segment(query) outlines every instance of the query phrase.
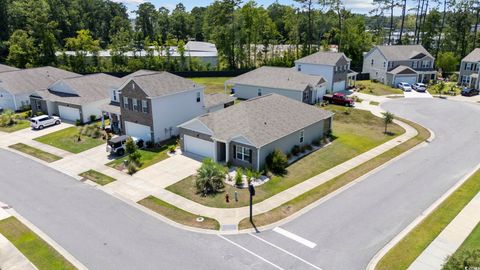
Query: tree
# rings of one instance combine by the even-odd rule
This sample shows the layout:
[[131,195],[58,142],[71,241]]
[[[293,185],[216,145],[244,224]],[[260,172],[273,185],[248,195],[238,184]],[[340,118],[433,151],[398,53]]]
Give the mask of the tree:
[[157,12],[154,5],[148,2],[146,2],[139,5],[136,12],[137,16],[135,23],[135,27],[137,31],[143,34],[143,39],[148,38],[151,42],[155,36],[155,32],[157,17]]
[[226,171],[224,167],[219,164],[215,162],[210,158],[206,158],[208,159],[203,160],[201,167],[197,171],[195,184],[197,191],[202,193],[202,194],[206,195],[210,193],[216,193],[220,191],[224,186],[224,182]]
[[403,0],[402,3],[402,9],[401,24],[399,38],[399,44],[402,44],[402,40],[404,28],[406,13],[406,4],[407,6],[406,0]]
[[134,141],[130,136],[126,141],[125,144],[125,151],[128,155],[136,152],[138,148]]
[[37,53],[37,49],[34,45],[34,40],[26,31],[22,30],[16,30],[11,36],[7,43],[9,53],[7,59],[8,62],[13,65],[22,68],[28,67],[33,65],[35,57]]
[[387,134],[387,128],[389,124],[393,123],[393,121],[395,117],[395,115],[394,114],[387,111],[388,112],[384,112],[382,113],[383,117],[383,120],[385,125],[385,129],[384,133]]
[[100,40],[94,40],[89,30],[79,30],[76,37],[66,39],[66,47],[70,49],[75,51],[75,56],[71,65],[72,69],[77,72],[86,72],[87,67],[86,58],[87,54],[91,53],[95,55],[100,49]]
[[311,0],[294,0],[297,2],[301,5],[302,9],[306,12],[308,20],[307,25],[306,46],[307,46],[308,54],[312,53],[311,52],[311,47],[313,38],[312,33],[313,35],[313,19],[315,8],[315,1]]
[[288,160],[285,154],[280,150],[276,149],[266,157],[266,161],[267,167],[270,170],[274,173],[280,175],[284,174],[288,165]]
[[176,38],[178,40],[183,40],[183,41],[187,40],[187,37],[191,35],[191,30],[190,26],[193,22],[191,18],[189,13],[186,12],[185,6],[181,3],[178,3],[172,13],[170,21],[171,21],[172,33]]
[[437,67],[441,69],[443,73],[450,73],[456,71],[460,61],[459,57],[457,56],[452,52],[441,52],[436,60],[436,63]]

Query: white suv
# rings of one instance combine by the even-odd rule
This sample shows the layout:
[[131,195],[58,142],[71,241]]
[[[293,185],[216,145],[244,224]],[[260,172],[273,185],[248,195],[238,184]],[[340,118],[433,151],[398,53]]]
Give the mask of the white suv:
[[38,129],[40,130],[46,127],[54,125],[57,125],[61,123],[60,117],[54,116],[43,115],[41,116],[34,117],[30,119],[32,129]]

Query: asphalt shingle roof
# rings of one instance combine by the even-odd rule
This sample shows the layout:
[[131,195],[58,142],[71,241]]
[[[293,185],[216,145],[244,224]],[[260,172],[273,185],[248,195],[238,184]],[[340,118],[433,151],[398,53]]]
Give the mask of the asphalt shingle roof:
[[292,68],[276,67],[263,66],[254,70],[231,79],[226,82],[230,84],[241,84],[254,86],[265,87],[303,91],[309,86],[315,86],[325,82],[324,78],[320,76],[309,75],[299,72]]
[[299,59],[294,62],[297,62],[302,63],[319,64],[324,65],[335,66],[338,61],[343,57],[345,57],[347,61],[351,60],[347,57],[346,57],[344,53],[334,52],[317,52],[315,53]]
[[204,96],[204,104],[206,108],[209,108],[214,107],[221,104],[225,104],[231,102],[235,100],[235,98],[229,95],[228,95],[221,93],[214,93],[212,94],[208,94]]
[[380,45],[376,46],[380,51],[386,58],[387,60],[392,61],[398,61],[411,59],[420,54],[423,54],[433,58],[433,56],[421,45]]
[[276,94],[269,94],[264,96],[253,98],[239,103],[221,110],[198,117],[197,119],[203,123],[213,131],[213,137],[220,140],[227,141],[239,136],[243,136],[258,148],[320,121],[331,117],[334,113]]
[[475,49],[462,59],[462,61],[471,62],[480,62],[480,48],[477,48]]
[[0,74],[1,72],[5,72],[19,70],[18,68],[13,67],[1,64],[0,65]]
[[203,87],[203,86],[195,83],[195,82],[167,72],[158,72],[156,73],[149,73],[142,75],[132,77],[131,80],[135,82],[149,97],[163,96],[186,91],[196,89]]
[[393,74],[398,74],[402,73],[402,72],[407,70],[411,72],[412,74],[416,74],[417,72],[411,68],[407,66],[401,65],[395,68],[390,71],[387,72]]

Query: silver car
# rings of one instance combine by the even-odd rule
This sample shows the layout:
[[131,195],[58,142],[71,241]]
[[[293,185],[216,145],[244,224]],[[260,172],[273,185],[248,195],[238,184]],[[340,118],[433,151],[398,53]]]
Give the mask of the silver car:
[[397,86],[397,87],[405,92],[409,92],[412,91],[412,88],[410,84],[406,82],[400,82]]
[[426,92],[427,88],[427,85],[422,83],[416,83],[412,85],[412,87],[415,91],[420,92]]

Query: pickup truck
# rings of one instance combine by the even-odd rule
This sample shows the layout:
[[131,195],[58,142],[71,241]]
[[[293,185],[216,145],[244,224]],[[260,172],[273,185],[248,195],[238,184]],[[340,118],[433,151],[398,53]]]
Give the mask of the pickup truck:
[[345,96],[344,94],[340,93],[335,93],[332,95],[333,94],[328,94],[323,96],[323,100],[328,102],[328,103],[345,106],[354,106],[354,100]]

